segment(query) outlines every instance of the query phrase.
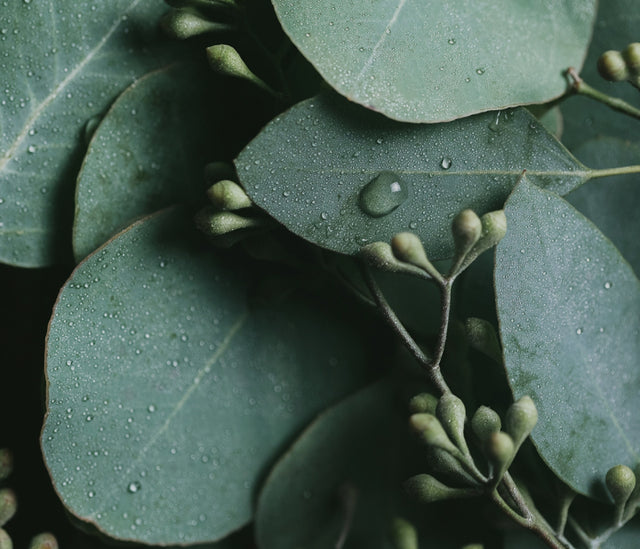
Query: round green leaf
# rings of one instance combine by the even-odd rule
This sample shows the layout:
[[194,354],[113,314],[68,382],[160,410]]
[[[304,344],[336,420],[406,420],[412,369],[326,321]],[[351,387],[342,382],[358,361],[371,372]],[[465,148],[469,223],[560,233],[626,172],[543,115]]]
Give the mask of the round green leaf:
[[388,378],[349,397],[323,414],[308,427],[272,469],[259,496],[255,522],[257,544],[262,549],[322,549],[335,546],[343,531],[347,514],[346,503],[350,499],[352,515],[344,549],[361,547],[387,549],[392,547],[390,535],[392,520],[398,516],[407,519],[416,526],[421,547],[458,548],[475,533],[474,520],[470,520],[464,532],[452,530],[445,509],[436,505],[426,507],[414,505],[402,494],[401,483],[411,475],[425,469],[411,470],[407,464],[416,448],[407,444],[407,414],[397,406],[397,385]]
[[636,368],[640,349],[640,283],[629,265],[610,242],[593,225],[561,198],[525,181],[516,187],[505,208],[508,225],[507,235],[497,247],[495,280],[500,328],[509,382],[516,398],[529,394],[536,404],[541,419],[532,434],[533,440],[543,458],[560,478],[578,492],[596,497],[604,497],[604,479],[607,469],[618,464],[634,465],[640,458],[640,417],[637,413],[637,401],[640,390],[640,371]]
[[4,53],[0,67],[2,75],[0,142],[0,261],[23,266],[43,266],[55,261],[57,248],[65,243],[63,215],[67,210],[66,203],[73,194],[68,184],[74,179],[78,161],[78,138],[87,120],[102,113],[120,91],[139,76],[164,63],[174,55],[161,44],[165,40],[157,34],[157,18],[166,8],[157,0],[111,0],[107,2],[90,2],[71,0],[39,0],[35,1],[11,1],[0,10],[0,48]]
[[[592,181],[573,192],[567,197],[568,201],[599,227],[602,232],[610,239],[635,270],[636,274],[640,272],[640,247],[637,242],[640,231],[640,187],[637,174],[627,174],[601,180]],[[589,164],[597,168],[640,164],[640,145],[613,138],[602,138],[585,142],[576,148],[576,154],[588,160]]]
[[210,106],[215,103],[215,89],[206,85],[211,79],[200,68],[188,65],[173,65],[151,73],[137,81],[122,94],[108,112],[93,136],[77,181],[73,246],[76,259],[80,260],[137,217],[154,212],[163,207],[180,202],[186,202],[202,196],[204,189],[202,170],[213,149],[211,137],[220,135],[215,129]]
[[246,523],[252,517],[252,494],[262,473],[284,442],[329,403],[352,391],[366,381],[362,341],[354,331],[352,322],[327,306],[305,299],[270,307],[253,306],[247,300],[252,265],[243,265],[229,257],[214,255],[184,215],[169,211],[134,224],[79,265],[59,295],[50,325],[46,354],[48,409],[42,436],[43,453],[56,488],[68,510],[114,538],[154,544],[181,544],[217,540]]
[[[320,96],[297,105],[270,123],[239,155],[236,164],[241,182],[254,201],[290,230],[307,240],[338,252],[354,254],[364,245],[374,241],[387,241],[398,232],[413,231],[422,238],[431,259],[447,257],[453,249],[450,225],[452,217],[465,208],[472,208],[479,214],[502,207],[523,169],[536,184],[564,194],[591,177],[591,171],[582,165],[524,109],[487,113],[445,124],[424,125],[400,124],[349,104],[332,96]],[[391,194],[406,196],[393,210],[394,202],[376,194],[380,175],[390,173],[396,174],[400,192]],[[372,200],[391,210],[384,216],[369,207]]]
[[489,2],[429,0],[419,2],[403,0],[354,0],[347,2],[308,0],[271,0],[286,33],[332,87],[348,98],[394,119],[413,122],[434,122],[450,120],[479,112],[523,104],[545,102],[564,93],[568,87],[563,73],[570,66],[581,67],[589,41],[596,8],[596,0],[549,0],[542,2],[517,2],[502,0]]
[[[638,89],[624,82],[615,83],[604,80],[597,71],[597,61],[601,54],[608,50],[622,50],[630,43],[638,41],[638,22],[637,17],[638,5],[636,0],[608,0],[599,2],[598,12],[592,39],[581,75],[584,80],[594,87],[612,96],[621,98],[632,104],[637,104]],[[636,119],[625,114],[615,111],[603,104],[580,95],[575,95],[569,97],[561,106],[565,123],[563,141],[577,156],[581,160],[588,163],[588,156],[583,156],[578,146],[584,142],[603,135],[620,138],[625,140],[640,141],[640,125]]]

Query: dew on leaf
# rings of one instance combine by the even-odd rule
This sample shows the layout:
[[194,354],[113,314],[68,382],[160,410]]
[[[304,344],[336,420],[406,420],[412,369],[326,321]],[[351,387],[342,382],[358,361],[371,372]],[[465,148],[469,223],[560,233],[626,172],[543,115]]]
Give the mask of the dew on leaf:
[[141,483],[137,481],[133,481],[128,484],[127,488],[127,492],[132,494],[136,493],[141,490]]
[[363,212],[372,217],[380,217],[389,214],[402,204],[408,197],[408,185],[396,173],[389,171],[382,171],[363,188],[359,195],[359,205]]
[[440,164],[441,168],[446,170],[450,168],[452,164],[452,162],[451,158],[447,157],[443,157]]

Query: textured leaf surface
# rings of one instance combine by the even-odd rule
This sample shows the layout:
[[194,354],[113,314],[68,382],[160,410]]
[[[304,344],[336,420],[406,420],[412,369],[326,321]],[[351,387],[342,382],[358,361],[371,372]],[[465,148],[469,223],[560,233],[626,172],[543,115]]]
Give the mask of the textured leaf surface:
[[56,257],[56,248],[64,244],[66,203],[72,196],[70,184],[74,179],[77,167],[79,138],[84,124],[92,117],[101,114],[119,92],[137,77],[167,61],[168,56],[161,46],[165,39],[158,35],[157,18],[167,8],[157,0],[114,0],[107,2],[94,2],[63,0],[39,0],[35,1],[11,1],[0,10],[0,48],[5,53],[0,64],[3,85],[0,101],[0,261],[23,266],[40,266],[52,263]]
[[203,70],[193,66],[175,65],[152,73],[137,81],[122,94],[108,112],[93,136],[77,182],[73,246],[76,259],[80,260],[137,217],[154,212],[163,207],[201,197],[204,191],[203,168],[214,149],[213,142],[220,133],[215,125],[209,104],[215,103],[215,90],[209,86],[208,69]]
[[543,458],[562,479],[580,493],[603,498],[603,480],[608,468],[620,463],[632,466],[640,459],[640,418],[637,413],[637,401],[640,390],[640,371],[636,368],[640,349],[640,284],[633,271],[612,244],[587,220],[562,199],[523,180],[514,192],[505,208],[508,225],[507,235],[497,248],[495,280],[500,327],[509,381],[516,398],[526,394],[532,397],[538,408],[540,420],[532,435],[534,442]]
[[[330,96],[321,96],[299,104],[270,123],[239,155],[236,164],[241,181],[255,202],[297,235],[327,248],[344,253],[356,253],[362,245],[378,240],[387,241],[397,232],[410,230],[422,237],[432,258],[448,256],[453,246],[449,230],[451,218],[464,208],[472,208],[480,214],[501,207],[524,168],[534,183],[564,194],[586,180],[591,172],[582,165],[524,109],[483,114],[445,124],[419,126],[391,121]],[[380,172],[394,172],[407,190],[406,199],[387,215],[370,216],[363,210],[361,192]],[[381,196],[383,207],[388,197]]]
[[[597,18],[586,61],[580,74],[585,81],[594,87],[612,96],[622,98],[633,105],[637,105],[638,93],[637,89],[626,83],[612,83],[602,79],[597,70],[597,60],[602,53],[608,50],[622,50],[630,43],[638,41],[638,5],[636,0],[609,0],[599,2]],[[575,150],[579,159],[588,163],[589,157],[584,155],[576,148],[586,141],[602,135],[640,142],[640,125],[636,119],[611,109],[603,104],[585,97],[577,95],[568,98],[561,106],[565,122],[563,141],[571,150]]]
[[[569,195],[566,199],[599,227],[602,232],[610,239],[635,270],[636,274],[640,273],[640,242],[638,238],[640,231],[640,176],[636,174],[629,174],[590,182]],[[576,154],[588,161],[590,166],[597,168],[609,168],[615,166],[635,165],[640,164],[640,145],[613,138],[602,138],[589,141],[576,148]]]
[[452,532],[447,521],[441,515],[443,509],[436,506],[413,508],[417,513],[415,518],[408,513],[407,501],[402,495],[400,485],[411,473],[407,472],[407,458],[416,449],[406,445],[406,418],[395,400],[397,389],[390,380],[385,380],[359,392],[327,411],[308,427],[271,471],[259,496],[256,517],[256,536],[259,547],[266,549],[321,549],[335,546],[345,521],[344,494],[347,486],[355,500],[353,520],[344,547],[348,549],[365,547],[387,549],[393,546],[389,534],[392,519],[397,516],[416,520],[421,547],[457,548],[463,544],[466,537],[473,535],[474,526],[469,522],[465,532]]
[[48,414],[42,436],[43,452],[57,490],[69,511],[114,537],[154,544],[191,543],[216,540],[246,523],[252,516],[252,495],[264,467],[275,457],[280,446],[320,410],[365,382],[361,341],[340,314],[303,299],[277,307],[259,308],[247,304],[248,267],[212,253],[192,231],[190,219],[169,211],[136,223],[89,257],[78,267],[60,294],[51,322],[47,346]]
[[479,112],[528,103],[545,102],[564,93],[567,87],[563,72],[570,66],[581,67],[587,49],[596,8],[596,0],[546,0],[542,2],[514,2],[507,0],[479,2],[473,0],[443,1],[382,0],[373,3],[368,0],[341,2],[334,0],[272,0],[285,31],[331,86],[350,99],[395,119],[414,122],[433,122],[449,120]]

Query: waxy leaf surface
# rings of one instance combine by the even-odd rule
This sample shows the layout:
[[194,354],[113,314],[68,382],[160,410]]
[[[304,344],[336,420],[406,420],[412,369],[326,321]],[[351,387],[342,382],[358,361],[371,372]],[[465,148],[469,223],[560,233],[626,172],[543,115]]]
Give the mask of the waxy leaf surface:
[[596,0],[549,0],[533,2],[458,0],[454,2],[443,0],[353,0],[346,2],[334,0],[272,0],[284,30],[332,87],[348,98],[394,119],[413,122],[436,122],[449,120],[488,110],[494,110],[521,104],[545,102],[564,93],[568,87],[563,72],[570,66],[581,67],[587,50],[596,9]]
[[248,300],[251,266],[213,252],[193,230],[191,218],[169,210],[135,224],[81,262],[61,292],[50,324],[46,355],[47,364],[48,410],[42,437],[43,452],[56,489],[70,512],[113,537],[153,544],[183,544],[217,540],[251,520],[252,497],[265,467],[277,456],[282,445],[323,408],[366,382],[362,342],[343,315],[304,298],[277,306],[253,306]]
[[524,180],[514,191],[505,208],[508,226],[507,234],[497,247],[495,280],[500,328],[509,382],[516,398],[529,394],[537,406],[540,419],[531,436],[542,457],[560,478],[578,492],[605,499],[604,478],[608,468],[618,464],[635,465],[640,457],[640,417],[636,411],[640,389],[640,372],[637,367],[640,354],[640,284],[632,269],[609,240],[594,226],[563,199]]
[[89,119],[102,114],[118,93],[134,80],[151,69],[167,63],[176,46],[169,51],[157,28],[157,19],[167,8],[157,0],[111,0],[107,2],[60,0],[12,1],[0,9],[0,50],[4,52],[0,66],[2,89],[0,102],[0,261],[23,266],[43,266],[55,261],[69,237],[68,231],[73,183],[79,160],[82,129]]
[[256,514],[256,537],[258,546],[264,549],[321,549],[335,546],[341,535],[350,506],[353,513],[344,548],[350,549],[363,547],[385,549],[396,546],[390,536],[392,519],[400,516],[416,524],[421,547],[459,548],[474,535],[473,520],[469,521],[464,532],[451,530],[441,508],[431,507],[428,514],[403,494],[401,484],[408,477],[425,469],[413,469],[409,464],[417,454],[420,459],[420,467],[424,468],[424,448],[408,444],[405,411],[398,403],[398,388],[388,378],[349,397],[324,413],[307,428],[270,472],[260,493]]
[[[355,253],[364,245],[374,241],[387,241],[399,231],[413,231],[421,237],[431,259],[447,257],[454,247],[450,233],[451,220],[461,209],[472,208],[479,214],[502,207],[523,169],[536,184],[559,193],[569,192],[589,178],[591,172],[580,163],[523,108],[483,114],[445,124],[423,125],[405,124],[389,120],[332,96],[320,96],[297,105],[270,123],[241,153],[236,161],[240,181],[255,202],[294,233],[316,244],[343,253]],[[385,177],[389,171],[397,176],[397,186],[391,183],[386,194],[378,185],[380,173]],[[369,208],[372,201],[381,203],[378,209]],[[386,207],[389,214],[379,215]]]
[[203,196],[204,190],[203,168],[214,149],[215,136],[219,136],[209,104],[215,103],[215,90],[211,85],[210,70],[182,64],[154,71],[137,81],[121,94],[98,127],[91,141],[77,181],[73,244],[75,259],[80,260],[137,217],[176,203],[183,203]]

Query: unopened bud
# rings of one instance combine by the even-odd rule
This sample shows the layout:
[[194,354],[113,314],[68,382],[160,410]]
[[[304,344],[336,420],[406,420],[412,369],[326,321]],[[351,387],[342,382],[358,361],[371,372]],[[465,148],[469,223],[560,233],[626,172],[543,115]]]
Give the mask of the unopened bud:
[[416,528],[410,522],[403,518],[399,517],[395,517],[391,522],[390,532],[393,549],[419,549],[418,537]]
[[11,451],[5,447],[0,450],[0,481],[6,479],[11,473],[13,469],[13,455]]
[[475,495],[477,491],[473,489],[457,488],[450,487],[444,484],[429,474],[419,474],[408,479],[403,485],[406,492],[420,502],[427,503],[444,500],[468,497]]
[[417,433],[419,437],[426,445],[438,447],[451,453],[458,456],[459,451],[449,438],[442,425],[438,419],[433,415],[424,413],[414,414],[410,417],[410,427]]
[[256,219],[244,217],[230,212],[211,212],[210,208],[206,208],[197,213],[195,219],[196,224],[201,231],[210,236],[218,236],[242,229],[252,228],[261,225],[260,221]]
[[493,475],[494,483],[498,483],[508,468],[515,454],[514,442],[508,434],[500,431],[490,434],[485,443],[484,449],[488,460],[493,466]]
[[53,534],[49,533],[43,533],[34,537],[30,542],[29,549],[58,549],[59,546],[57,540]]
[[219,209],[224,210],[236,210],[246,208],[252,206],[252,201],[241,186],[231,180],[224,180],[214,183],[207,191],[207,196],[213,205]]
[[485,443],[492,434],[500,431],[502,426],[500,416],[492,409],[486,406],[480,406],[474,414],[471,420],[471,427],[474,433],[482,443]]
[[538,413],[535,405],[532,399],[528,396],[524,396],[510,406],[506,413],[505,420],[505,431],[512,437],[516,451],[522,443],[530,434],[538,420]]
[[497,210],[484,214],[481,218],[482,232],[479,240],[474,248],[477,251],[478,255],[484,251],[498,244],[506,234],[507,226],[507,222],[504,210]]
[[466,418],[466,410],[464,404],[461,399],[451,393],[447,393],[440,398],[437,406],[436,415],[446,432],[456,445],[465,455],[469,455],[469,451],[464,434],[464,429]]
[[219,31],[229,30],[230,27],[226,24],[210,21],[202,17],[196,12],[189,9],[173,9],[166,13],[161,19],[160,24],[164,31],[170,36],[177,39],[187,39],[207,33]]
[[278,97],[278,94],[260,78],[251,71],[241,57],[237,50],[231,46],[226,44],[219,44],[206,48],[206,54],[211,68],[216,72],[235,78],[246,79],[264,90]]
[[628,467],[624,465],[617,465],[608,470],[606,474],[605,481],[607,488],[612,496],[616,506],[623,506],[627,501],[633,492],[636,485],[636,477],[633,471]]
[[15,514],[17,509],[17,500],[14,491],[9,488],[0,489],[0,527],[4,526]]
[[474,318],[468,318],[465,322],[465,331],[467,339],[471,347],[481,352],[494,360],[500,364],[502,363],[502,350],[495,330],[492,324],[484,319]]
[[369,265],[379,269],[391,272],[410,274],[416,276],[425,277],[424,272],[420,269],[412,265],[398,261],[393,253],[390,245],[385,242],[374,242],[361,248],[359,252],[360,257]]
[[619,51],[610,50],[603,53],[599,58],[597,62],[597,67],[598,71],[603,78],[610,81],[621,81],[626,80],[629,76],[629,71],[625,60]]
[[640,74],[640,42],[636,42],[630,44],[623,50],[622,55],[626,63],[627,68],[632,74],[636,75]]
[[428,259],[421,241],[418,236],[413,233],[407,232],[395,234],[391,241],[391,246],[393,254],[399,261],[410,264],[424,271],[437,280],[442,281],[442,276],[435,268]]
[[455,247],[455,252],[457,257],[462,257],[466,255],[476,243],[480,237],[482,232],[482,224],[480,219],[476,213],[470,209],[466,209],[461,212],[453,219],[452,226],[452,231]]
[[441,474],[447,478],[454,480],[456,484],[464,484],[473,486],[478,484],[476,480],[463,468],[460,461],[449,452],[438,447],[432,446],[428,448],[427,461],[432,472]]
[[435,415],[436,409],[438,402],[438,398],[434,395],[430,393],[421,393],[411,398],[409,402],[409,409],[412,414],[425,413]]
[[4,529],[0,528],[0,549],[13,549],[13,544],[11,539],[8,534]]

